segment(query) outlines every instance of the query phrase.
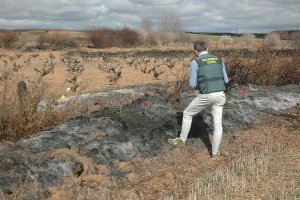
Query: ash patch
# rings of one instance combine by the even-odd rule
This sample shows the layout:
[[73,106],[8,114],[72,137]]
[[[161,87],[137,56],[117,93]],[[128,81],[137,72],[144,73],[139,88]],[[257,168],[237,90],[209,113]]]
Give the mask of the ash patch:
[[[82,157],[89,159],[93,165],[101,164],[107,166],[111,174],[121,176],[123,175],[113,165],[113,160],[128,161],[137,156],[144,157],[155,156],[169,150],[170,146],[166,142],[168,138],[176,137],[180,128],[182,112],[185,108],[198,93],[196,92],[182,93],[179,104],[172,104],[166,101],[163,88],[159,87],[160,94],[153,96],[146,95],[147,88],[139,88],[117,91],[126,97],[138,93],[128,105],[118,103],[114,95],[115,91],[105,93],[105,100],[111,99],[117,102],[111,109],[106,109],[100,112],[93,112],[87,116],[81,116],[61,125],[50,131],[43,132],[8,145],[3,143],[0,153],[0,186],[8,191],[16,184],[20,184],[25,180],[37,181],[46,186],[56,185],[70,177],[77,177],[89,170],[93,173],[92,166],[90,170],[82,161]],[[276,113],[297,104],[300,100],[299,85],[290,85],[292,86],[280,87],[241,86],[237,88],[233,88],[227,96],[227,103],[224,109],[224,116],[223,120],[224,134],[230,134],[239,128],[248,126],[255,121],[266,114]],[[193,118],[192,128],[189,136],[188,145],[197,148],[209,148],[210,144],[208,134],[212,133],[212,122],[209,108],[201,114]],[[54,159],[52,155],[56,150],[67,149],[73,153],[75,157],[60,156]],[[245,95],[236,95],[241,91],[247,90],[251,90]],[[147,101],[147,109],[143,107],[143,101]],[[97,94],[97,99],[102,100]],[[85,101],[90,99],[86,96]]]

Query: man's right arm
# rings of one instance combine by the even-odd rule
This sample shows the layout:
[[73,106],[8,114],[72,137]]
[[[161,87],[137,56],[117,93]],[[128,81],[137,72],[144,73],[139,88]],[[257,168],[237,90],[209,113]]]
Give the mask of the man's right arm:
[[198,86],[197,82],[198,66],[197,62],[194,59],[191,63],[190,70],[190,74],[189,83],[190,87],[195,88],[199,87]]

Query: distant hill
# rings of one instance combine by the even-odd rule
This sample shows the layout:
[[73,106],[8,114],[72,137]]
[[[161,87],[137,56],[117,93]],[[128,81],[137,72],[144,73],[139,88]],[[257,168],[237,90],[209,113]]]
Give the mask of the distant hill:
[[[186,32],[191,34],[206,35],[211,35],[216,36],[229,35],[233,37],[239,37],[244,34],[242,33],[238,33],[238,34],[230,32],[221,32],[223,33],[217,32]],[[300,30],[275,30],[277,31],[272,31],[280,34],[280,38],[283,40],[289,40],[291,35],[296,32],[300,32]],[[256,37],[257,38],[264,38],[267,33],[253,33]]]
[[[188,32],[186,33],[195,34],[200,34],[211,35],[216,36],[229,35],[233,37],[240,37],[240,36],[244,34],[242,33],[236,33],[238,34],[234,33],[230,32],[231,33],[227,32],[221,32],[223,33],[218,32],[214,32],[216,33],[212,32]],[[267,33],[253,33],[256,37],[257,38],[264,38],[266,34]]]

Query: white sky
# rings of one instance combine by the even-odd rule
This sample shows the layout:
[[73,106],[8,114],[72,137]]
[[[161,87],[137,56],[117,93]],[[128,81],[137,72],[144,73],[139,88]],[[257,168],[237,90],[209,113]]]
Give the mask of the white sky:
[[239,32],[268,32],[274,30],[300,29],[300,0],[196,0],[97,0],[0,0],[0,29],[47,28],[70,29],[90,29],[94,27],[107,27],[118,28],[124,26],[137,29],[141,22],[141,18],[146,16],[153,20],[154,28],[157,28],[161,16],[171,12],[176,13],[180,15],[183,28],[188,31],[203,32],[235,32],[237,28]]

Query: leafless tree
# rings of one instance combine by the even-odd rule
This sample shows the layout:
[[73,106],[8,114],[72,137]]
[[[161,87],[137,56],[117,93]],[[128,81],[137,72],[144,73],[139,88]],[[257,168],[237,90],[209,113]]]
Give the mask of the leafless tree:
[[152,21],[149,17],[143,17],[141,18],[141,22],[140,29],[141,29],[149,33],[152,31],[153,22]]
[[177,13],[173,12],[170,12],[165,15],[161,16],[159,24],[160,30],[160,38],[163,44],[164,45],[169,43],[175,40],[176,38],[176,34],[182,32],[182,27],[180,17],[181,16]]
[[183,43],[187,43],[185,44],[191,43],[192,39],[190,35],[183,30],[179,30],[181,31],[176,32],[175,39],[176,42]]
[[139,35],[141,40],[144,44],[148,44],[152,43],[151,40],[153,40],[153,36],[152,29],[153,24],[152,20],[148,17],[143,17],[142,16],[141,21],[139,32]]
[[233,40],[231,36],[229,35],[223,35],[222,37],[221,35],[220,41],[224,46],[225,47],[227,46],[225,45],[229,45],[233,44]]
[[272,32],[268,33],[265,37],[264,42],[266,46],[273,48],[279,45],[280,43],[280,35],[278,33],[274,32]]
[[241,37],[242,41],[246,46],[247,47],[248,47],[252,46],[255,42],[255,35],[250,33],[245,33],[247,34],[243,34]]
[[160,30],[163,32],[174,32],[174,33],[178,32],[183,29],[182,28],[180,17],[181,16],[177,13],[173,12],[170,12],[165,15],[161,16],[160,21]]
[[163,45],[167,45],[173,41],[175,40],[175,33],[169,32],[160,32],[159,35],[159,37],[161,41],[163,44]]

